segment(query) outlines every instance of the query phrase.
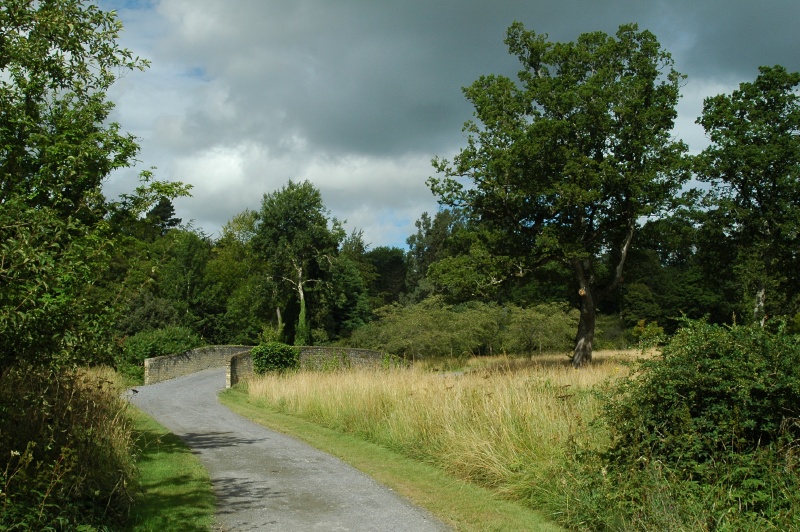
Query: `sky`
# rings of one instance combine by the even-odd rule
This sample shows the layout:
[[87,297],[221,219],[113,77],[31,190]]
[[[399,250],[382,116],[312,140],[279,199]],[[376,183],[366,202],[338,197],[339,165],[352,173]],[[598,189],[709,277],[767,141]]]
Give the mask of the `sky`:
[[620,25],[632,22],[654,33],[674,59],[676,70],[686,75],[674,133],[696,153],[707,144],[702,128],[694,123],[701,113],[703,98],[733,91],[739,83],[755,80],[760,65],[782,65],[791,71],[800,71],[800,2],[792,0],[426,0],[96,0],[103,10],[115,10],[125,27],[119,42],[152,64],[145,72],[124,72],[108,94],[116,104],[112,119],[138,138],[141,146],[137,166],[112,174],[104,186],[108,197],[130,192],[138,185],[138,172],[155,167],[156,179],[193,184],[192,197],[175,200],[176,215],[214,238],[226,222],[245,209],[258,210],[263,196],[293,181],[309,180],[321,193],[326,208],[351,231],[361,231],[369,247],[388,246],[406,247],[406,238],[417,231],[414,225],[423,212],[435,213],[439,204],[426,185],[433,157],[451,158],[467,143],[461,127],[473,114],[460,89],[485,74],[500,74],[515,78],[520,65],[503,44],[506,30],[515,20],[555,41],[573,41],[582,33],[600,30],[613,35]]

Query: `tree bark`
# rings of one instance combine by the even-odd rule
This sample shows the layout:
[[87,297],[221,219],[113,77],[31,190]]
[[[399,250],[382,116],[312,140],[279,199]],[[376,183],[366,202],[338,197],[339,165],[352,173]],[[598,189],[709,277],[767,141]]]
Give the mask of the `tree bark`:
[[754,320],[759,323],[761,327],[764,327],[767,319],[765,307],[766,305],[766,288],[763,280],[759,285],[755,295],[754,312]]
[[572,362],[573,367],[577,369],[586,364],[590,363],[592,359],[593,341],[595,331],[596,313],[594,298],[590,288],[585,286],[578,291],[581,298],[580,318],[575,343],[575,347]]
[[621,285],[626,258],[631,246],[635,230],[635,220],[631,218],[628,222],[627,230],[624,235],[620,247],[620,255],[611,280],[607,286],[599,288],[595,287],[594,270],[592,262],[588,259],[573,259],[571,264],[579,286],[580,304],[580,317],[575,342],[575,347],[572,359],[572,364],[575,369],[592,362],[593,343],[596,320],[596,305]]

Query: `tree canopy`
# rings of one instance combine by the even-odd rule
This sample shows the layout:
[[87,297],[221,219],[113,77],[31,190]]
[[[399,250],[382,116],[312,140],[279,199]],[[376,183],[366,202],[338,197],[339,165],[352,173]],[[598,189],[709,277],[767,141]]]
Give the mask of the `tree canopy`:
[[264,195],[253,242],[254,249],[261,258],[276,283],[290,286],[297,296],[299,311],[295,339],[296,345],[307,345],[310,341],[310,332],[306,312],[306,293],[311,285],[322,282],[324,273],[328,270],[331,258],[337,253],[339,244],[344,237],[344,232],[337,220],[329,221],[329,214],[323,204],[320,192],[308,181],[297,183],[290,181],[287,185],[277,191]]
[[734,252],[732,260],[754,319],[763,322],[768,314],[780,314],[787,306],[796,308],[798,303],[792,297],[800,269],[796,249],[800,228],[800,96],[798,92],[800,73],[791,73],[781,66],[761,67],[754,82],[741,83],[738,90],[706,99],[702,116],[697,120],[705,129],[711,143],[696,159],[698,178],[712,185],[711,195],[706,199],[709,210],[705,223],[719,228],[722,243]]
[[78,0],[55,0],[44,2],[9,0],[0,10],[0,231],[0,370],[18,359],[47,360],[69,356],[92,357],[105,349],[97,334],[102,327],[102,308],[86,289],[105,259],[109,242],[104,221],[106,206],[100,186],[111,170],[130,165],[139,147],[132,136],[122,132],[118,124],[107,121],[113,104],[106,99],[106,91],[122,71],[145,68],[147,64],[116,43],[122,25],[113,15]]
[[572,363],[577,366],[591,359],[596,304],[620,285],[624,265],[640,220],[667,211],[688,175],[682,161],[687,146],[671,137],[682,76],[674,70],[671,56],[663,50],[653,34],[629,24],[620,27],[615,37],[599,32],[583,34],[573,43],[550,42],[547,36],[526,30],[521,23],[513,23],[504,42],[523,65],[518,84],[505,76],[485,75],[463,91],[474,107],[476,120],[466,123],[467,145],[452,161],[434,159],[434,166],[445,178],[430,178],[430,187],[443,203],[464,209],[473,219],[505,234],[513,255],[524,256],[531,267],[558,260],[572,268],[581,304],[581,316]]

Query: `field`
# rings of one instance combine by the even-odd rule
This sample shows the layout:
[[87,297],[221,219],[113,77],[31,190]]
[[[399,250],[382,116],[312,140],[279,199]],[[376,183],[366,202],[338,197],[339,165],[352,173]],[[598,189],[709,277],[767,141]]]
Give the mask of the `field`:
[[596,392],[619,376],[627,374],[632,361],[643,356],[635,351],[596,352],[592,366],[575,371],[564,354],[530,358],[484,357],[434,363],[419,363],[410,368],[369,369],[323,372],[304,372],[256,377],[247,384],[251,401],[341,432],[349,433],[445,471],[453,477],[488,488],[500,497],[553,513],[553,508],[541,508],[540,501],[563,500],[571,481],[564,466],[570,443],[580,441],[584,448],[602,444],[606,436],[602,430],[588,428],[601,409],[603,403]]

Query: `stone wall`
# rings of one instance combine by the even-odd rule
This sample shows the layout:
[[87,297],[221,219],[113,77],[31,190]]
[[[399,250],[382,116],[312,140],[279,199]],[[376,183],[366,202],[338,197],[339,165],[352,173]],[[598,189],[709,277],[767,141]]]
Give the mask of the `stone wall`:
[[[226,367],[226,387],[230,387],[238,383],[245,377],[253,374],[253,363],[251,354],[252,346],[239,346],[222,345],[197,348],[180,354],[152,358],[144,360],[144,384],[148,385],[186,375],[214,367]],[[379,365],[383,363],[383,353],[371,350],[335,347],[300,347],[300,366],[305,369],[323,369],[345,367]]]
[[226,374],[226,388],[229,388],[241,381],[246,376],[253,374],[253,359],[250,351],[248,350],[232,356],[228,362]]
[[226,345],[224,346],[207,346],[191,350],[180,354],[152,358],[144,360],[144,384],[146,385],[186,375],[214,367],[224,367],[228,365],[231,357],[237,354],[250,351],[253,346],[236,346]]
[[[304,369],[318,369],[359,366],[380,366],[383,362],[383,353],[371,350],[334,347],[300,347],[300,366]],[[229,362],[226,377],[226,387],[230,387],[238,383],[245,377],[253,374],[253,361],[249,350],[232,356]]]
[[327,367],[354,366],[369,366],[380,365],[383,360],[383,353],[378,351],[362,349],[335,347],[313,347],[300,347],[300,362],[301,368],[308,369],[322,369]]

